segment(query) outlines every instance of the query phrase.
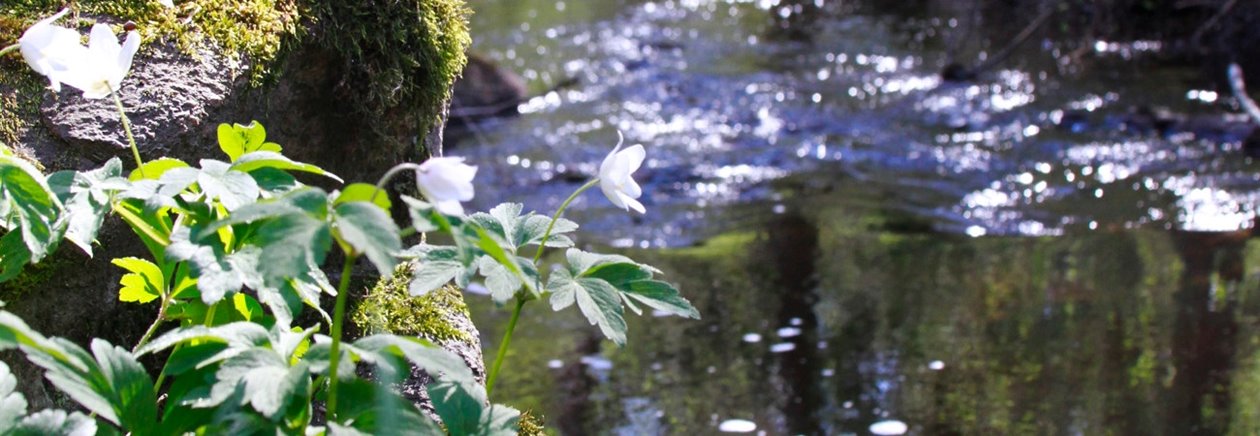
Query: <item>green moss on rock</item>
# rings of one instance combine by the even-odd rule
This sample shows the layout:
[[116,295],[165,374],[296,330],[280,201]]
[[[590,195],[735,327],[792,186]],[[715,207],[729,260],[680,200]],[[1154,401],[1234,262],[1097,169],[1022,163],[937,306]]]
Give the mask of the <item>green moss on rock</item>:
[[518,423],[518,436],[542,436],[548,434],[545,430],[545,424],[542,416],[535,415],[533,411],[528,410],[521,413]]
[[423,337],[436,341],[457,340],[463,342],[471,342],[475,340],[469,333],[453,327],[447,320],[452,313],[468,317],[468,309],[459,291],[453,287],[446,286],[421,297],[410,297],[408,288],[414,265],[410,262],[399,265],[392,276],[383,278],[370,290],[353,312],[351,319],[366,334],[385,333]]
[[[432,127],[450,97],[450,88],[466,64],[465,51],[471,41],[466,20],[470,12],[462,0],[405,0],[361,3],[332,0],[175,0],[175,8],[167,8],[152,0],[80,0],[74,3],[74,17],[61,20],[61,25],[81,27],[85,32],[94,17],[111,16],[116,27],[129,20],[136,23],[146,45],[163,40],[192,55],[199,46],[218,46],[226,57],[245,60],[255,86],[275,78],[279,60],[301,45],[311,43],[334,50],[342,58],[348,78],[343,84],[354,101],[348,106],[370,117],[380,116],[397,107],[410,114],[424,114],[417,127],[422,133]],[[37,116],[45,82],[22,63],[21,56],[11,55],[0,60],[0,139],[14,144]],[[66,2],[49,0],[20,0],[0,5],[0,46],[14,43],[31,24],[58,11]]]

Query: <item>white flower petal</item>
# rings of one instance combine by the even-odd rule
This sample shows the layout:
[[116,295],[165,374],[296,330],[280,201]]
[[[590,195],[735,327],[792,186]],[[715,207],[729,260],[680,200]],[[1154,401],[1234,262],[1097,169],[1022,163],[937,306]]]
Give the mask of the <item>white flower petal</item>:
[[620,151],[620,142],[609,155],[605,158],[600,167],[599,180],[601,191],[613,205],[627,211],[632,209],[640,213],[646,213],[645,207],[635,199],[642,195],[642,189],[632,177],[632,173],[640,167],[646,155],[642,145],[636,145]]
[[462,216],[465,213],[461,203],[455,200],[446,200],[435,202],[434,205],[441,213],[448,215]]
[[626,204],[629,208],[634,210],[641,214],[646,214],[646,209],[643,204],[635,199],[625,195],[626,194],[621,194],[621,198]]

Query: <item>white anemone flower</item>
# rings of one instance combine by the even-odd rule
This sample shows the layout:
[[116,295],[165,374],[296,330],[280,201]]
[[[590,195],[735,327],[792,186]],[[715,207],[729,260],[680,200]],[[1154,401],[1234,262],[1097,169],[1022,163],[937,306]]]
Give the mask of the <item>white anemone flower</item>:
[[55,91],[61,91],[59,77],[71,69],[73,65],[86,56],[86,49],[80,43],[80,34],[74,30],[51,24],[67,14],[70,9],[64,9],[54,15],[39,21],[26,30],[19,39],[19,47],[24,59],[34,71],[49,78],[51,88]]
[[463,215],[464,211],[461,202],[468,201],[474,198],[474,187],[472,183],[478,167],[469,165],[463,163],[463,158],[453,157],[436,157],[428,160],[421,164],[416,172],[417,185],[424,197],[434,204],[439,211],[448,215]]
[[84,98],[100,98],[108,96],[112,90],[118,89],[124,77],[129,73],[134,55],[138,50],[140,43],[140,35],[134,31],[129,32],[124,43],[120,45],[117,38],[108,25],[97,23],[92,28],[87,49],[87,56],[80,61],[75,68],[71,68],[65,75],[57,79],[83,91]]
[[79,32],[51,24],[69,11],[63,10],[57,14],[37,23],[25,32],[19,42],[22,53],[26,61],[37,72],[49,78],[52,90],[59,91],[61,82],[81,90],[85,98],[94,99],[108,96],[112,90],[118,89],[124,77],[129,73],[134,55],[138,50],[140,43],[140,35],[134,31],[129,32],[125,41],[122,45],[109,26],[102,23],[95,24],[91,30],[87,48],[79,44]]
[[632,173],[640,167],[645,158],[645,151],[643,147],[637,144],[620,151],[620,141],[614,149],[603,161],[599,170],[599,181],[602,192],[614,205],[627,211],[632,209],[642,214],[646,212],[645,208],[637,199],[642,195],[642,190],[632,177]]

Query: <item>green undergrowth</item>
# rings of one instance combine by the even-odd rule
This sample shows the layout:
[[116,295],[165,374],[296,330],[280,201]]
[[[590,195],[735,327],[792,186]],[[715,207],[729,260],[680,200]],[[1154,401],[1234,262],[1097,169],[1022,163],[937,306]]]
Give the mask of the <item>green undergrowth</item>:
[[403,263],[398,266],[392,276],[382,278],[368,293],[353,312],[351,319],[366,334],[387,333],[423,337],[437,341],[457,340],[463,342],[472,342],[476,340],[469,333],[455,328],[446,319],[453,312],[461,316],[469,317],[468,309],[459,291],[448,285],[433,291],[423,297],[410,297],[408,289],[414,267],[414,263]]

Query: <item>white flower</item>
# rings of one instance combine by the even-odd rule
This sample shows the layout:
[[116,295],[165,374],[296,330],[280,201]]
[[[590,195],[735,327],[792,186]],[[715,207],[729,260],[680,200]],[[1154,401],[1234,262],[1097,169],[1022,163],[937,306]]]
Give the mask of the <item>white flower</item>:
[[640,145],[635,145],[620,151],[620,141],[614,149],[602,162],[599,172],[599,179],[600,187],[605,196],[616,206],[625,210],[633,209],[640,213],[645,213],[646,209],[637,199],[643,194],[640,187],[631,176],[641,165],[645,158],[645,149]]
[[70,9],[64,9],[54,15],[39,21],[26,30],[19,39],[20,51],[28,65],[39,74],[47,76],[50,81],[50,87],[56,91],[60,91],[60,81],[56,78],[70,69],[72,65],[85,56],[86,50],[80,43],[80,34],[74,30],[50,24],[68,13]]
[[61,82],[82,90],[84,98],[100,98],[108,96],[112,89],[116,90],[130,70],[133,58],[140,45],[140,35],[134,31],[128,33],[125,43],[120,45],[118,39],[108,25],[96,23],[91,30],[87,48],[79,44],[79,32],[51,24],[69,11],[63,10],[57,14],[40,21],[27,30],[19,40],[21,51],[28,64],[37,72],[48,77],[52,89],[59,92]]
[[463,164],[463,158],[453,157],[436,157],[428,160],[420,165],[416,172],[417,184],[421,192],[440,212],[450,215],[462,215],[464,211],[460,202],[471,200],[474,196],[474,188],[471,180],[475,177],[477,167]]

